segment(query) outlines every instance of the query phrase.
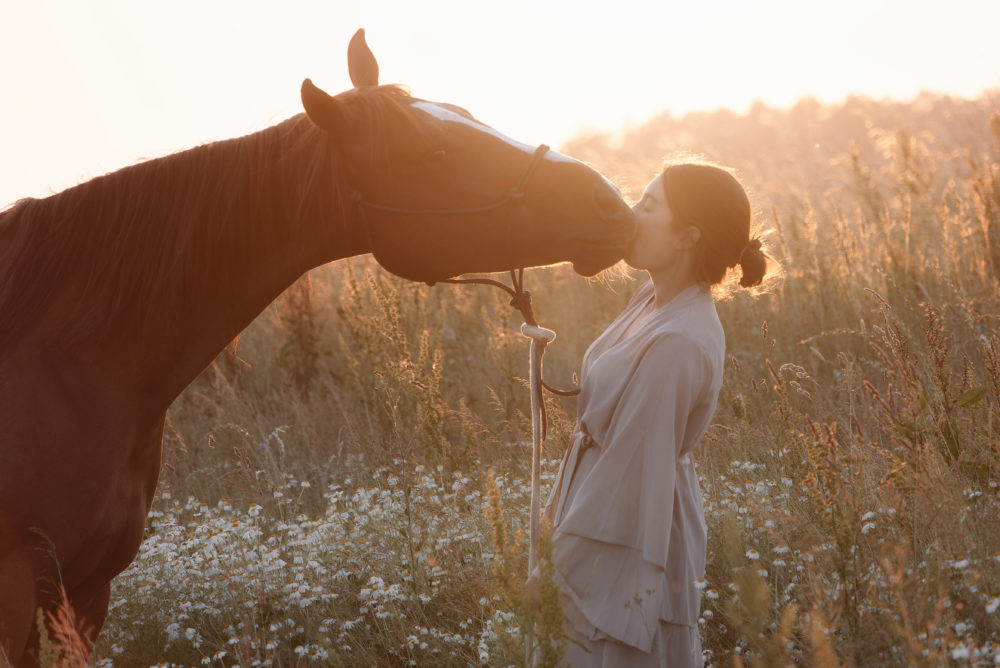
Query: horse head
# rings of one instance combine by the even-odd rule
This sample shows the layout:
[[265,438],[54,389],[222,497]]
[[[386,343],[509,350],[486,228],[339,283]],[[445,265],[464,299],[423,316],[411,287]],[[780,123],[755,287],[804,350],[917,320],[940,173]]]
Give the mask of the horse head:
[[302,102],[309,119],[329,135],[341,154],[346,180],[370,250],[384,268],[407,279],[431,282],[471,272],[491,272],[570,261],[579,274],[590,276],[620,260],[635,228],[632,214],[617,188],[589,166],[543,147],[537,149],[503,135],[459,107],[415,98],[398,86],[378,86],[378,64],[359,29],[350,42],[347,61],[354,88],[332,97],[306,79],[302,86]]

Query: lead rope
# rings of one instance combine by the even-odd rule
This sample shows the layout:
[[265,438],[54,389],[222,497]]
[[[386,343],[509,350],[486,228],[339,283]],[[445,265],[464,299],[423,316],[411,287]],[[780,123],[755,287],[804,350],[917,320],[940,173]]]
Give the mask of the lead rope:
[[[544,438],[543,430],[546,425],[544,402],[542,392],[541,367],[545,346],[556,338],[555,331],[523,323],[520,328],[521,334],[531,339],[529,377],[532,418],[532,438],[533,436],[529,535],[530,533],[528,574],[533,573],[538,563],[538,545],[540,538],[540,466],[542,442]],[[533,621],[527,632],[525,644],[525,666],[532,666],[534,638]]]
[[[542,363],[546,345],[557,337],[554,331],[538,326],[532,310],[530,292],[523,289],[523,268],[511,272],[513,288],[492,279],[449,279],[441,282],[461,284],[485,284],[501,288],[512,296],[510,305],[520,311],[525,321],[520,328],[521,334],[530,339],[529,364],[529,382],[532,419],[532,456],[529,536],[529,575],[534,571],[538,563],[538,547],[540,539],[540,474],[541,448],[547,432],[547,415],[544,404],[543,388],[559,396],[577,396],[581,390],[561,390],[550,387],[542,378]],[[534,625],[526,631],[525,648],[525,665],[531,667],[534,649]]]
[[[458,279],[446,279],[439,282],[455,284],[476,284],[492,286],[503,290],[511,296],[509,305],[520,312],[525,321],[520,330],[523,335],[533,339],[533,345],[536,339],[535,334],[528,332],[540,333],[537,339],[545,339],[541,345],[539,354],[537,380],[541,397],[541,388],[556,396],[569,397],[577,396],[580,392],[579,388],[571,390],[558,389],[546,383],[542,375],[541,367],[545,344],[555,339],[555,332],[539,326],[533,312],[530,291],[525,290],[523,286],[523,267],[516,270],[509,270],[513,287],[508,286],[501,282],[493,279],[480,278]],[[541,407],[539,420],[541,424],[542,441],[547,437],[547,414],[544,407],[544,403],[539,402]]]

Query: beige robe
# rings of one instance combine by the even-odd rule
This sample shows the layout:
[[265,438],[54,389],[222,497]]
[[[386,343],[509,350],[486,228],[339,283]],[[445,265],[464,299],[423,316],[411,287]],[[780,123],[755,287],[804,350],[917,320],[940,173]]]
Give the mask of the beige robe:
[[[665,665],[680,667],[703,665],[697,630],[700,602],[698,582],[704,576],[706,539],[703,505],[692,456],[714,413],[722,380],[725,341],[709,287],[696,284],[657,309],[651,282],[641,287],[623,312],[587,350],[582,365],[577,426],[545,510],[553,526],[555,577],[562,590],[567,630],[572,641],[567,651],[571,665]],[[621,338],[634,322],[627,339]]]

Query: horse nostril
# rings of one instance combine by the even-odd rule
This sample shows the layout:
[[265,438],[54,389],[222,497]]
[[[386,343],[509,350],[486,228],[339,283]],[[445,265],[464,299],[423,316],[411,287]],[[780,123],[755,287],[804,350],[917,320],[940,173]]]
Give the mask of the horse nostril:
[[627,208],[620,196],[606,189],[598,189],[594,195],[594,205],[598,212],[604,217],[610,219],[621,217],[623,209]]

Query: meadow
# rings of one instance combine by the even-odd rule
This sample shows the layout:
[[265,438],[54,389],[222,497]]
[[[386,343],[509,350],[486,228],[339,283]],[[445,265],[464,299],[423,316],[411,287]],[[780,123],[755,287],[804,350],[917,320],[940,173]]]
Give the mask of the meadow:
[[[634,199],[665,158],[687,152],[733,167],[752,193],[756,216],[785,275],[760,297],[739,292],[717,304],[727,337],[727,367],[717,414],[697,456],[710,535],[700,630],[708,666],[983,666],[1000,664],[1000,121],[997,99],[960,100],[924,94],[906,104],[857,98],[826,106],[807,99],[784,111],[757,105],[746,113],[665,114],[615,137],[599,134],[578,137],[562,150],[597,166]],[[488,288],[407,283],[360,257],[318,269],[291,287],[171,406],[160,487],[138,559],[113,584],[111,611],[92,662],[99,666],[523,666],[523,633],[530,621],[521,590],[526,571],[531,428],[526,384],[528,344],[504,298]],[[544,366],[550,383],[570,386],[584,350],[640,285],[640,276],[587,282],[564,266],[526,271],[539,323],[558,332]],[[547,493],[573,427],[574,400],[551,397],[542,493]],[[553,593],[545,587],[537,628],[544,665],[558,665],[562,643]]]

